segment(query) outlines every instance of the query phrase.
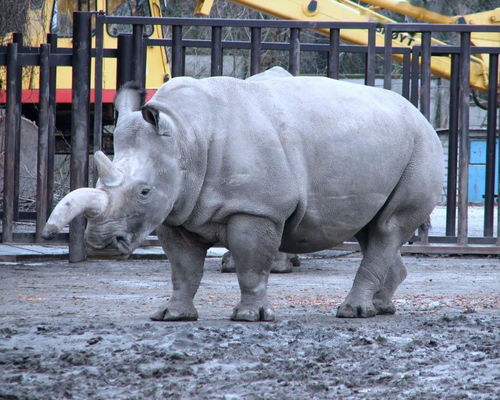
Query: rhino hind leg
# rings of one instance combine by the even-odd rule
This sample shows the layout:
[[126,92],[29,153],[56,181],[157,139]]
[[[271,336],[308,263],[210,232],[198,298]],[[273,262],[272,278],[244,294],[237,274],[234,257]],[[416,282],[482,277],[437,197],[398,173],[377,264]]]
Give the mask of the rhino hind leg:
[[368,235],[369,237],[367,243],[361,245],[363,256],[360,266],[356,274],[353,285],[347,297],[337,310],[337,317],[348,318],[363,318],[375,316],[384,308],[390,304],[391,300],[386,298],[383,294],[388,294],[384,286],[388,277],[391,273],[393,264],[397,268],[396,258],[398,251],[399,245],[397,241],[391,238],[372,233]]
[[395,261],[391,266],[381,289],[377,292],[375,294],[373,298],[373,303],[378,315],[387,314],[395,314],[396,309],[392,301],[392,298],[398,286],[403,282],[407,275],[407,271],[399,252]]
[[[398,286],[403,282],[407,275],[407,269],[403,262],[400,252],[397,251],[393,261],[388,270],[385,278],[380,288],[373,296],[373,306],[375,307],[376,313],[380,315],[385,314],[395,314],[396,309],[392,301],[392,298]],[[360,247],[363,254],[366,254],[368,247],[369,234],[368,233],[368,228],[365,228],[356,235]]]
[[208,246],[197,243],[195,238],[190,238],[188,233],[177,229],[164,226],[160,226],[156,231],[161,244],[169,259],[171,267],[172,293],[168,302],[160,306],[159,310],[152,315],[151,319],[155,321],[192,321],[198,319],[198,314],[193,302],[196,293],[199,287],[203,272],[204,262]]
[[260,217],[244,215],[236,215],[230,218],[227,228],[227,238],[228,246],[234,259],[239,284],[241,292],[241,302],[234,308],[231,319],[241,321],[274,321],[274,312],[267,300],[267,284],[272,262],[277,253],[281,238],[280,229],[271,221]]
[[406,269],[401,258],[400,249],[403,243],[407,242],[419,226],[427,219],[438,200],[441,189],[441,171],[437,169],[431,170],[417,169],[413,165],[426,165],[423,161],[414,163],[403,176],[386,203],[373,220],[356,235],[363,254],[361,264],[356,274],[352,288],[344,302],[338,307],[337,317],[369,317],[379,314],[395,313],[395,308],[392,302],[392,297],[399,285],[406,278]]

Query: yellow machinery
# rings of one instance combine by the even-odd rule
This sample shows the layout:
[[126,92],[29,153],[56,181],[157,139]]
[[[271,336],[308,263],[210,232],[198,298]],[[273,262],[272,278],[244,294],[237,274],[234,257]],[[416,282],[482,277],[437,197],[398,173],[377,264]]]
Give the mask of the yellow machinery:
[[[388,0],[367,0],[363,2],[374,5],[369,8],[348,0],[231,0],[234,2],[279,18],[298,20],[337,21],[368,21],[381,23],[376,38],[376,45],[384,46],[383,24],[396,22],[376,12],[375,9],[385,8],[413,18],[434,23],[500,24],[500,8],[480,13],[456,17],[448,17],[419,7],[415,7],[404,1]],[[162,3],[166,0],[46,0],[42,2],[34,2],[28,12],[28,24],[25,45],[36,46],[45,42],[47,32],[58,33],[58,47],[71,47],[72,15],[75,10],[90,11],[104,11],[109,15],[132,16],[151,16],[158,17],[162,15]],[[150,92],[162,85],[164,75],[171,75],[165,48],[160,46],[149,46],[147,49],[146,88]],[[471,70],[471,86],[476,89],[487,90],[488,78],[488,69],[487,56],[480,55],[472,57]],[[116,59],[104,59],[103,78],[103,103],[111,103],[114,99],[116,80]],[[23,82],[22,103],[38,103],[38,67],[26,67]],[[71,103],[71,67],[57,67],[57,82],[56,103]],[[111,25],[104,30],[104,48],[116,48],[118,33],[131,33],[131,26],[116,26]],[[482,46],[500,46],[500,33],[472,33],[472,44]],[[341,39],[348,43],[366,45],[368,41],[366,30],[341,30]],[[431,68],[434,74],[446,78],[450,77],[450,59],[446,57],[432,57]],[[420,34],[412,35],[401,33],[394,39],[393,47],[410,46],[420,43]],[[195,15],[209,16],[214,0],[196,0]],[[162,26],[146,26],[145,31],[152,38],[162,38]],[[0,70],[0,104],[5,102],[5,69]],[[433,39],[433,44],[445,44]]]
[[[376,12],[375,9],[384,8],[425,22],[447,24],[465,23],[470,24],[500,24],[500,8],[475,14],[452,17],[445,16],[420,7],[416,7],[405,1],[389,0],[364,0],[364,3],[368,3],[374,6],[369,8],[348,0],[282,0],[278,1],[262,0],[230,0],[236,3],[279,18],[297,20],[325,21],[376,22],[380,24],[376,37],[377,46],[384,46],[383,24],[397,22]],[[486,91],[488,86],[488,55],[478,55],[472,57],[470,82],[472,87],[479,90]],[[500,33],[484,33],[480,32],[471,34],[471,44],[478,46],[500,46]],[[346,29],[340,31],[341,38],[344,42],[361,45],[367,45],[368,41],[367,31]],[[431,62],[431,70],[435,75],[446,78],[450,78],[450,58],[444,57],[432,57]],[[420,34],[412,35],[400,33],[393,40],[393,47],[406,47],[420,44]],[[214,0],[197,0],[194,14],[202,16],[209,16]],[[433,39],[431,44],[442,45],[446,43]],[[328,35],[328,29],[320,32]],[[396,59],[401,56],[393,55]]]
[[[72,48],[72,24],[73,14],[80,6],[80,11],[105,11],[108,15],[131,16],[149,16],[158,17],[162,16],[160,0],[46,0],[42,2],[33,2],[27,16],[28,21],[25,45],[36,46],[46,42],[46,33],[58,33],[58,47],[65,48]],[[152,91],[158,88],[163,82],[163,77],[170,72],[165,48],[160,46],[148,46],[147,51],[146,89]],[[116,79],[116,59],[105,58],[103,64],[103,103],[112,103],[115,95]],[[23,74],[22,97],[22,103],[38,103],[38,68],[28,66]],[[57,67],[56,103],[71,103],[71,96],[72,73],[70,67]],[[110,25],[104,31],[103,44],[105,48],[117,48],[117,34],[133,32],[131,26],[119,25]],[[145,26],[145,33],[152,38],[163,38],[162,26]],[[0,77],[0,103],[5,103],[5,72],[1,70]],[[94,95],[91,91],[91,100]],[[93,75],[91,80],[93,88]]]

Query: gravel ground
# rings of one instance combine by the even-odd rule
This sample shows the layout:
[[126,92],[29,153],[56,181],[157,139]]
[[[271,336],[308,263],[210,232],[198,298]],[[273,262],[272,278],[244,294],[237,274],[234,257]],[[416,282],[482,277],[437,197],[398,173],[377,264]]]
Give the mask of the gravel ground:
[[405,257],[410,274],[396,294],[397,315],[364,319],[336,319],[335,310],[347,293],[360,260],[358,253],[336,258],[302,258],[302,265],[289,274],[275,274],[270,277],[269,296],[276,308],[277,320],[272,323],[238,323],[227,320],[239,294],[235,274],[220,274],[220,258],[207,259],[205,276],[195,301],[201,317],[197,322],[172,323],[148,321],[148,315],[168,297],[170,267],[165,261],[90,261],[74,265],[63,261],[25,264],[0,264],[0,399],[354,399],[500,399],[500,264],[498,258]]

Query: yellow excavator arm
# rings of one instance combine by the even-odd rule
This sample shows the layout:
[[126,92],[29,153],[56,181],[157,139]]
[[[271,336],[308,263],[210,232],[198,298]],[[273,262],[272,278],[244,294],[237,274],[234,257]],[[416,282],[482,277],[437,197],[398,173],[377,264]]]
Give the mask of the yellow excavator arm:
[[[389,0],[363,0],[373,6],[365,7],[348,0],[282,0],[278,1],[260,0],[231,0],[234,2],[278,18],[295,20],[376,22],[380,24],[395,23],[397,22],[375,11],[384,8],[425,22],[447,24],[463,23],[472,24],[500,24],[500,8],[479,13],[462,16],[445,16],[421,7],[416,7],[405,1]],[[472,88],[486,91],[488,86],[488,55],[478,55],[471,58],[471,73],[470,80]],[[471,34],[471,42],[477,46],[500,46],[500,33],[486,33],[480,32]],[[434,74],[441,77],[449,78],[451,73],[451,59],[446,57],[432,57],[431,62],[431,69]],[[340,32],[341,38],[344,42],[361,45],[368,45],[368,35],[366,31],[346,29]],[[393,47],[406,47],[421,44],[420,34],[410,35],[401,33],[393,39]],[[195,8],[195,15],[209,16],[214,0],[197,0]],[[383,28],[376,35],[376,43],[379,47],[384,45]],[[432,38],[432,45],[446,45],[442,42]],[[326,35],[329,35],[328,29],[318,31]],[[401,56],[395,54],[394,58],[400,60]]]

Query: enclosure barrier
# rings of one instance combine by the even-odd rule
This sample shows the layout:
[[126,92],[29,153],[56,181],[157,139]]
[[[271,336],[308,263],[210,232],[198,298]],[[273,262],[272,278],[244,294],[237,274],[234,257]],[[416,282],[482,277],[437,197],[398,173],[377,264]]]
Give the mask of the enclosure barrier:
[[[384,88],[392,88],[392,54],[399,54],[402,59],[402,95],[411,101],[429,119],[430,113],[431,56],[451,57],[446,232],[445,236],[416,237],[417,243],[404,247],[404,251],[454,253],[500,254],[500,227],[494,232],[494,195],[498,105],[497,100],[499,47],[470,47],[470,31],[500,32],[499,26],[404,24],[386,24],[385,47],[375,46],[376,23],[213,19],[122,17],[76,12],[74,16],[73,49],[58,49],[56,35],[48,35],[47,43],[37,48],[23,47],[21,35],[14,35],[14,42],[5,47],[0,47],[0,64],[7,67],[5,155],[4,153],[4,184],[2,218],[2,241],[23,243],[42,242],[41,231],[53,204],[53,186],[55,114],[55,75],[57,66],[73,66],[70,190],[89,185],[89,154],[102,149],[102,86],[104,58],[117,58],[117,87],[132,79],[145,86],[146,46],[165,46],[169,48],[172,77],[184,75],[186,48],[206,48],[211,50],[211,76],[223,74],[223,51],[229,49],[245,49],[250,51],[249,74],[261,72],[261,59],[264,51],[285,51],[289,52],[288,69],[294,76],[300,74],[300,57],[303,52],[321,52],[327,55],[327,76],[339,79],[340,53],[362,53],[365,60],[365,85],[375,85],[376,56],[383,57]],[[468,202],[467,193],[470,144],[469,137],[469,75],[471,54],[489,54],[489,80],[487,126],[486,191],[485,196],[484,233],[482,237],[468,237]],[[19,168],[22,67],[40,65],[39,120],[36,214],[19,213]],[[86,258],[83,236],[85,222],[82,216],[71,224],[69,237],[70,261],[80,261]],[[103,49],[103,29],[106,24],[133,24],[132,34],[118,36],[118,49]],[[339,29],[357,29],[367,31],[368,46],[340,44]],[[392,47],[392,35],[398,32],[416,32],[422,34],[422,44],[411,48]],[[460,46],[431,46],[431,32],[457,32],[461,37]],[[304,43],[300,39],[302,29],[322,29],[331,29],[327,43]],[[262,42],[262,30],[266,28],[289,29],[289,40],[285,42]],[[156,25],[171,27],[170,39],[149,39],[143,35],[145,25]],[[230,27],[250,29],[250,41],[223,41],[223,30]],[[191,26],[202,26],[211,28],[211,40],[183,39],[183,32]],[[35,217],[36,227],[34,234],[14,232],[14,222]],[[94,57],[94,124],[90,127],[90,65]],[[91,18],[95,18],[95,45],[92,49]],[[59,234],[57,241],[68,242],[68,234]],[[356,248],[355,243],[346,243],[339,248]]]

